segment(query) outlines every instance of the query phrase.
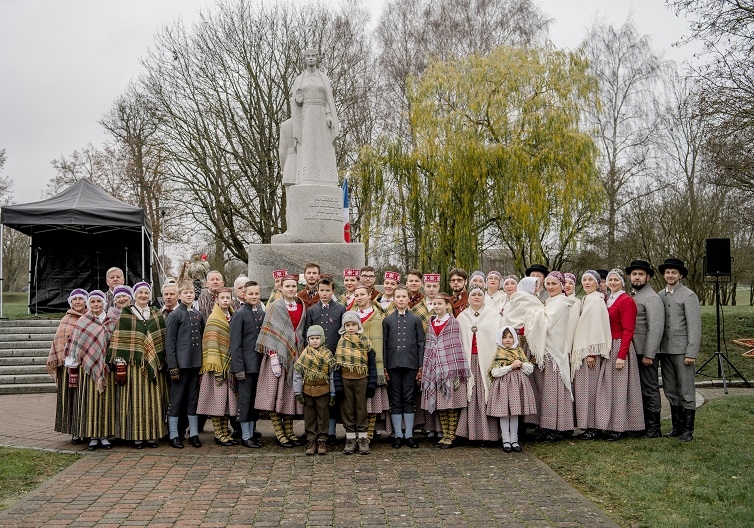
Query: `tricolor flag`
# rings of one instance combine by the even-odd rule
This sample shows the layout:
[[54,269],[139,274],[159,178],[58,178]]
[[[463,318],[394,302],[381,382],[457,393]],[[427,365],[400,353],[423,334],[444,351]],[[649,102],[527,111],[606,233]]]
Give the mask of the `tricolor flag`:
[[347,244],[351,242],[350,222],[349,213],[349,202],[348,187],[348,183],[347,179],[344,179],[343,184],[343,208],[344,230],[344,240]]

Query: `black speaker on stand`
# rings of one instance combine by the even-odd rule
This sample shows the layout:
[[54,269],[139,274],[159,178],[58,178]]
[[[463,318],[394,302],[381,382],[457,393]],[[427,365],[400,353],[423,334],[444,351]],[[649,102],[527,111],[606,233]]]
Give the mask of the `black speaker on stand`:
[[715,353],[700,366],[695,374],[699,374],[713,359],[717,359],[718,375],[723,381],[724,394],[728,394],[727,379],[725,368],[725,363],[750,387],[749,382],[730,361],[722,351],[721,328],[720,280],[729,281],[732,275],[730,243],[730,238],[711,238],[705,240],[706,254],[704,258],[704,270],[707,282],[714,282],[714,286],[716,313],[716,327],[717,349]]

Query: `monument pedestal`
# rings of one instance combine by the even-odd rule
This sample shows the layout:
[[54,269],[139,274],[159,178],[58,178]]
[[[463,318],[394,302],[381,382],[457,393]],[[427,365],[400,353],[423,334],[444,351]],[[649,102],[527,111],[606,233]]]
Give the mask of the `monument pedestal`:
[[272,272],[277,269],[288,269],[291,273],[298,274],[304,272],[304,265],[309,262],[314,262],[320,265],[322,273],[331,274],[337,279],[341,277],[343,268],[362,268],[365,264],[365,249],[362,243],[323,243],[300,242],[292,243],[250,244],[247,249],[249,261],[248,266],[248,275],[250,279],[259,283],[263,299],[269,297],[274,285]]
[[340,244],[343,240],[343,191],[338,185],[331,185],[297,184],[286,187],[286,215],[287,231],[281,234],[273,235],[271,239],[272,244],[311,243],[312,242]]

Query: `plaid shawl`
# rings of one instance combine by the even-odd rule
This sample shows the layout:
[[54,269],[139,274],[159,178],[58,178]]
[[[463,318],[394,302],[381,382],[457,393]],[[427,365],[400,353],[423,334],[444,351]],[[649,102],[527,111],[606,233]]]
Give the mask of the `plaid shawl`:
[[335,358],[330,350],[326,346],[322,345],[318,348],[314,348],[310,346],[305,347],[299,356],[294,366],[294,370],[302,375],[305,382],[311,383],[329,381],[329,376],[330,372],[335,366]]
[[376,308],[366,321],[362,321],[363,335],[367,337],[371,347],[375,352],[375,358],[377,373],[377,379],[378,385],[385,385],[384,374],[383,341],[383,330],[382,323],[384,318],[381,310]]
[[216,303],[209,317],[206,322],[205,330],[202,336],[202,366],[199,373],[214,372],[217,374],[228,372],[231,360],[230,347],[230,325],[223,311]]
[[154,309],[150,309],[150,317],[145,321],[134,313],[134,306],[128,306],[122,310],[120,317],[111,338],[108,355],[108,362],[112,363],[115,358],[120,358],[132,365],[137,365],[142,368],[142,373],[148,376],[151,381],[156,381],[158,371],[164,367],[166,358],[164,342],[165,332],[165,321],[162,313]]
[[48,372],[57,383],[57,368],[64,365],[66,347],[70,336],[78,320],[83,314],[70,308],[61,320],[59,325],[55,333],[46,364],[46,368]]
[[265,310],[269,309],[272,304],[278,299],[282,297],[282,294],[280,290],[275,289],[271,292],[270,296],[265,305]]
[[[303,336],[303,329],[306,317],[305,309],[297,328],[294,329],[287,308],[285,299],[281,296],[271,304],[265,313],[264,320],[257,341],[257,352],[264,354],[276,353],[281,366],[285,370],[288,383],[292,385],[293,369],[298,353],[297,343],[305,343]],[[297,297],[295,302],[303,304]]]
[[516,359],[523,363],[529,361],[521,347],[509,348],[505,348],[501,346],[498,346],[495,356],[488,370],[488,375],[490,380],[494,380],[491,373],[492,369],[499,367],[510,366]]
[[372,346],[368,337],[363,334],[347,334],[343,334],[337,345],[335,356],[336,366],[340,368],[346,368],[358,374],[368,375],[368,353]]
[[453,382],[457,379],[468,379],[471,373],[469,365],[464,357],[459,324],[452,314],[438,336],[431,327],[426,334],[424,357],[422,369],[422,382],[421,389],[426,394],[427,402],[427,409],[430,413],[436,411],[437,389],[445,395],[451,394]]
[[430,318],[433,314],[429,309],[425,301],[423,295],[421,301],[414,305],[409,307],[409,310],[420,318],[424,331],[426,332]]
[[90,312],[87,312],[79,318],[70,336],[67,354],[76,359],[81,367],[94,381],[98,392],[103,393],[105,389],[105,379],[109,372],[106,360],[108,345],[111,335],[108,326],[108,318],[102,322]]

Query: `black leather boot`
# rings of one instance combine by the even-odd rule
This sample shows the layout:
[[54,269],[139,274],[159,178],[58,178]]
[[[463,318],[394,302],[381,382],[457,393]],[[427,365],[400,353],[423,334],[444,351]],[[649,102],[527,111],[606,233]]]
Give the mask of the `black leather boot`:
[[666,437],[678,437],[682,434],[685,420],[684,415],[684,410],[682,406],[671,406],[671,411],[672,427],[671,431],[665,434]]
[[662,436],[661,429],[661,418],[659,412],[646,412],[647,420],[647,427],[644,438],[656,438]]
[[679,441],[686,442],[693,440],[693,436],[695,417],[695,409],[685,409],[685,419],[684,428],[682,433],[679,437]]

